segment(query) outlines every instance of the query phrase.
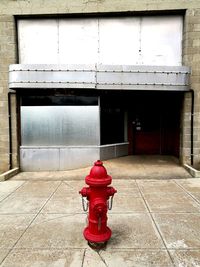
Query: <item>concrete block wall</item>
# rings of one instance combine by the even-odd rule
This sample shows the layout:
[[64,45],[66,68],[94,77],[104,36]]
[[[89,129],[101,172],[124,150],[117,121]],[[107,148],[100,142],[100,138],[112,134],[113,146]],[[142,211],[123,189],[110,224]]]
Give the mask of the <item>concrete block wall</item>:
[[[15,28],[15,24],[14,17],[10,15],[0,15],[0,172],[6,171],[10,169],[9,162],[9,129],[8,106],[8,65],[16,62],[16,47]],[[16,126],[13,130],[13,139],[17,140],[16,139]],[[14,95],[12,98],[12,104],[14,107],[15,103],[13,101],[15,97]],[[15,161],[13,166],[17,166],[17,161]],[[16,147],[16,140],[13,145]],[[12,123],[14,127],[14,120]],[[16,150],[15,152],[15,158],[16,156]]]
[[[182,10],[185,15],[183,39],[183,64],[192,67],[191,86],[195,93],[194,122],[194,162],[197,163],[200,161],[200,1],[192,0],[139,0],[114,0],[67,0],[1,0],[0,3],[0,173],[9,169],[9,139],[8,106],[8,68],[9,64],[17,63],[16,46],[16,33],[14,16],[35,15],[77,14],[96,13],[101,17],[101,13],[128,12],[132,12],[137,15],[137,11],[147,14],[151,11],[156,12],[163,12],[178,11]],[[191,100],[191,94],[186,93],[184,99],[182,118],[181,158],[181,162],[190,162],[190,122]],[[17,137],[16,108],[16,100],[13,94],[11,100],[12,105],[11,109],[12,113],[12,138],[13,154],[12,159],[13,167],[18,166]]]
[[180,160],[182,164],[187,163],[189,164],[191,161],[191,108],[192,102],[191,93],[187,92],[188,93],[185,93],[183,102],[181,118],[181,131],[180,144]]
[[17,134],[18,131],[17,126],[17,101],[16,94],[11,94],[10,98],[11,108],[11,124],[12,132],[11,130],[12,146],[12,150],[11,167],[14,168],[19,167],[19,163],[18,165],[19,159],[18,141]]
[[[194,113],[193,117],[194,121],[193,133],[194,155],[194,166],[200,162],[200,8],[193,8],[187,10],[185,14],[184,28],[183,39],[183,64],[186,65],[191,66],[192,72],[190,78],[190,83],[191,87],[194,91]],[[190,125],[191,115],[190,117],[191,109],[191,94],[186,94],[185,99],[183,112],[184,116],[183,125],[183,162],[190,163],[190,149],[191,145],[190,138]]]

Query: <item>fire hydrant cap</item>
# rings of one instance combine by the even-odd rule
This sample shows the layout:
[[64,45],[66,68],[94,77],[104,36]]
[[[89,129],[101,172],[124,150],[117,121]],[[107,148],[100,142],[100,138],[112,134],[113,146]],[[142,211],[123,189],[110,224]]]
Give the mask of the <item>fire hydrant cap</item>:
[[106,169],[103,165],[102,161],[98,160],[93,164],[95,165],[91,168],[90,173],[85,179],[87,184],[90,185],[98,186],[102,186],[109,185],[110,184],[112,180],[111,176],[108,175]]
[[101,160],[97,160],[94,164],[94,166],[103,166],[103,162]]

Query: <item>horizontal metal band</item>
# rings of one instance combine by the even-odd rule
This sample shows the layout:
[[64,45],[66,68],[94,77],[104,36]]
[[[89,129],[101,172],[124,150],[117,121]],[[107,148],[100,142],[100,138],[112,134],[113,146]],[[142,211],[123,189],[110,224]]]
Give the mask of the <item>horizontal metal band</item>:
[[190,69],[185,66],[146,66],[112,65],[94,65],[90,66],[86,65],[28,65],[15,64],[10,66],[9,75],[9,89],[32,88],[79,88],[103,89],[138,90],[156,90],[185,91],[189,91],[189,79]]

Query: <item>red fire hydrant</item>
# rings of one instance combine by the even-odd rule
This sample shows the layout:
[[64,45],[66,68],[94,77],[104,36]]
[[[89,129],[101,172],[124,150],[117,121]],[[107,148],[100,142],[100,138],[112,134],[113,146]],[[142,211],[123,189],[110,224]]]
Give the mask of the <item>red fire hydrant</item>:
[[[86,197],[89,202],[89,206],[88,225],[84,230],[83,235],[90,245],[104,243],[110,239],[112,233],[109,227],[107,227],[107,211],[112,208],[112,202],[114,194],[117,192],[113,187],[108,187],[109,184],[111,184],[112,180],[111,176],[107,175],[107,171],[100,160],[99,160],[94,163],[94,165],[90,171],[90,173],[85,179],[86,184],[90,187],[84,187],[79,192],[82,196],[83,210],[87,212],[88,206],[88,201],[86,206],[85,201],[83,197]],[[110,195],[111,196],[110,203],[109,200]]]

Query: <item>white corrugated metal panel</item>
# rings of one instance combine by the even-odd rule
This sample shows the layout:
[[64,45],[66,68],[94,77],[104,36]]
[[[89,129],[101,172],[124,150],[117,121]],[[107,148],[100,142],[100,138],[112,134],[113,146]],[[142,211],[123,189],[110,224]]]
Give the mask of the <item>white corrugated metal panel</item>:
[[154,16],[152,17],[143,17],[141,20],[141,60],[140,65],[158,65],[176,66],[176,65],[180,66],[182,63],[182,16]]
[[116,65],[121,64],[128,64],[132,65],[134,64],[138,64],[139,60],[140,40],[140,18],[136,17],[137,18],[120,18],[100,19],[99,22],[99,63],[106,64],[112,64]]
[[59,59],[58,63],[63,64],[67,63],[70,64],[92,64],[97,62],[98,40],[98,19],[61,19],[59,22],[59,37],[58,41],[59,49]]
[[183,20],[182,16],[172,16],[121,17],[115,18],[93,18],[71,19],[36,19],[18,20],[19,55],[20,63],[25,64],[92,64],[136,65],[155,65],[180,66],[182,62],[182,28]]
[[19,55],[19,62],[23,63],[40,64],[44,63],[49,64],[54,64],[58,63],[58,39],[57,41],[58,31],[57,20],[51,19],[47,19],[43,20],[18,20],[18,33]]

